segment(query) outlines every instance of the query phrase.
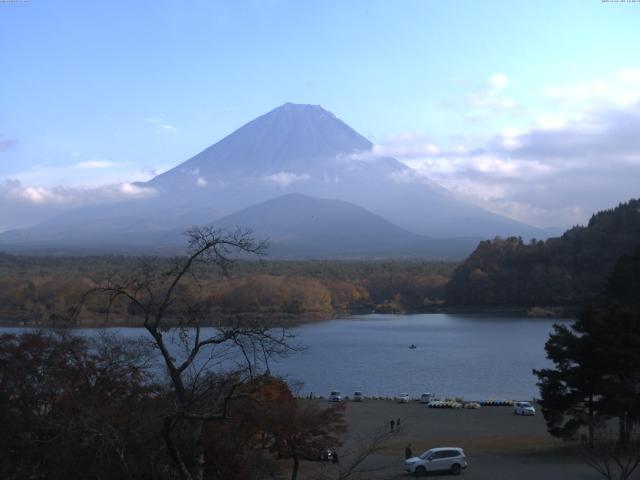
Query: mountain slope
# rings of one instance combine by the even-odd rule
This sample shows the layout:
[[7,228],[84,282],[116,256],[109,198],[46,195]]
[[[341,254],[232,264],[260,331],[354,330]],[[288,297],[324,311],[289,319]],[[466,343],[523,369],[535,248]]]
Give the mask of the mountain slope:
[[[316,258],[386,258],[393,257],[457,260],[469,255],[480,239],[464,238],[441,240],[410,233],[382,218],[354,204],[339,200],[315,198],[300,194],[288,194],[252,206],[213,222],[210,226],[231,231],[237,228],[252,229],[257,240],[269,240],[267,255],[273,258],[311,259]],[[169,230],[155,229],[131,216],[123,216],[116,219],[95,218],[91,229],[84,228],[75,223],[45,224],[33,229],[7,232],[3,235],[6,250],[39,251],[67,253],[71,251],[85,253],[101,252],[118,253],[176,254],[184,250],[186,240],[183,234],[189,225]]]
[[287,103],[249,122],[218,142],[172,169],[147,182],[149,186],[175,188],[177,183],[195,177],[209,181],[214,178],[226,178],[230,175],[245,174],[264,174],[272,172],[313,169],[314,164],[341,154],[348,154],[371,149],[372,144],[350,127],[320,106],[308,105],[298,105]]
[[299,192],[315,197],[341,199],[361,206],[412,232],[437,237],[515,235],[542,238],[546,232],[456,199],[450,192],[419,175],[409,167],[391,157],[378,157],[373,154],[370,142],[321,106],[286,104],[257,118],[185,162],[144,184],[181,202],[215,205],[220,211],[230,213],[268,199],[288,193]]
[[591,301],[602,291],[610,271],[618,258],[631,252],[640,242],[640,200],[636,199],[593,215],[587,226],[577,226],[567,231],[560,237],[528,244],[517,238],[501,239],[481,242],[477,249],[455,270],[447,287],[447,303],[454,306],[485,307],[582,306]]
[[269,255],[277,257],[313,258],[326,257],[416,256],[435,258],[459,259],[470,252],[477,243],[477,239],[460,239],[444,242],[408,232],[380,217],[354,204],[339,200],[314,198],[300,194],[288,194],[247,208],[215,222],[213,226],[230,230],[240,227],[252,228],[257,238],[269,238]]

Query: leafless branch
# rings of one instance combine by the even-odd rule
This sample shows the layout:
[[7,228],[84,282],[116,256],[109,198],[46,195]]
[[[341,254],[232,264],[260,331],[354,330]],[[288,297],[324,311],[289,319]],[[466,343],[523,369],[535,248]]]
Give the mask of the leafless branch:
[[629,480],[640,465],[640,435],[636,432],[635,438],[632,438],[627,444],[621,444],[616,436],[610,432],[605,428],[601,428],[596,437],[592,447],[585,443],[581,445],[581,455],[583,462],[607,480]]

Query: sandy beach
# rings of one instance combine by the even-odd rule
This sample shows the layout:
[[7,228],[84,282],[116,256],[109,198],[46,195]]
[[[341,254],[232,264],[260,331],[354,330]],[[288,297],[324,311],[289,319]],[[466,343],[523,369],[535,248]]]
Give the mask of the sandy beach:
[[[340,468],[345,468],[354,458],[360,440],[371,436],[371,432],[390,428],[389,421],[401,419],[401,430],[393,435],[382,450],[370,456],[365,466],[373,470],[363,478],[382,479],[413,478],[403,470],[404,447],[411,442],[414,456],[432,447],[459,447],[465,450],[469,466],[462,474],[462,478],[489,480],[539,480],[593,480],[601,478],[581,461],[579,450],[550,436],[546,430],[544,419],[538,410],[537,416],[525,417],[514,415],[512,407],[482,407],[478,409],[431,409],[417,402],[402,404],[387,400],[368,400],[361,403],[348,402],[346,415],[349,431],[340,450]],[[337,473],[337,466],[305,461],[302,470],[302,478],[313,478],[317,472]],[[326,400],[313,400],[322,404],[329,404]],[[441,478],[450,475],[436,475]]]

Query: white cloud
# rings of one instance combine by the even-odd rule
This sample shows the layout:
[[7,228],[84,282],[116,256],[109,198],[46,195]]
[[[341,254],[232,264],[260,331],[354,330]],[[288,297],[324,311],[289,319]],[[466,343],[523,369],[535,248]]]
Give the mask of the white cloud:
[[[467,137],[458,137],[452,147],[439,146],[439,152],[433,154],[426,148],[421,151],[413,134],[396,135],[390,144],[398,158],[421,174],[458,195],[495,212],[539,226],[553,226],[564,228],[586,221],[591,213],[640,195],[640,70],[622,70],[601,79],[587,79],[575,84],[550,86],[544,90],[535,109],[531,106],[524,110],[530,115],[528,124],[515,118],[496,121],[496,115],[487,116],[496,132],[490,139],[472,141]],[[499,108],[503,90],[509,87],[507,79],[497,76],[490,79],[490,87],[472,100],[470,106],[487,114],[493,106]],[[386,152],[391,152],[390,147],[383,143]]]
[[168,123],[161,117],[147,117],[144,121],[151,124],[156,125],[159,131],[167,132],[172,133],[177,133],[179,130],[175,126]]
[[552,114],[546,113],[538,115],[536,122],[537,126],[543,129],[547,130],[558,129],[566,126],[569,120],[566,116],[558,113]]
[[150,180],[154,176],[153,171],[147,168],[141,168],[133,162],[115,162],[91,157],[90,159],[66,165],[52,165],[45,163],[34,166],[28,170],[12,174],[12,178],[19,180],[25,185],[41,186],[46,188],[57,185],[62,185],[73,188],[97,188],[104,184],[118,184],[124,182],[133,182]]
[[[451,191],[493,211],[540,226],[555,226],[563,228],[586,221],[591,213],[640,195],[640,75],[640,69],[631,68],[573,83],[550,85],[540,90],[538,96],[531,97],[525,105],[510,97],[511,80],[505,75],[497,74],[489,78],[486,87],[467,95],[467,111],[457,116],[470,133],[452,138],[454,147],[440,145],[441,153],[437,155],[412,156],[400,159]],[[407,142],[406,150],[410,152],[411,142]],[[449,103],[448,108],[460,106]]]
[[466,99],[466,105],[471,110],[464,114],[463,117],[484,117],[496,111],[505,110],[514,110],[521,106],[512,98],[504,92],[511,83],[510,77],[503,73],[497,73],[488,78],[485,89],[470,93]]
[[381,144],[377,144],[372,147],[371,154],[375,157],[382,157],[389,156],[407,159],[412,158],[420,158],[426,156],[436,156],[441,153],[441,149],[433,143],[427,135],[421,132],[409,132],[387,137]]
[[[157,193],[156,190],[150,187],[144,187],[131,183],[125,182],[116,186],[119,192],[123,194],[125,197],[132,198],[137,198],[154,196]],[[114,187],[109,185],[101,187],[101,190],[106,193],[110,193],[108,192]]]
[[103,160],[99,160],[93,159],[94,160],[83,161],[76,164],[75,165],[76,168],[85,169],[100,169],[124,166],[128,164]]
[[25,185],[17,179],[7,179],[0,184],[0,196],[5,202],[9,201],[20,204],[45,205],[49,206],[54,205],[70,207],[100,203],[106,203],[135,198],[144,198],[153,196],[157,193],[155,189],[126,182],[106,185],[96,188],[76,188],[64,186],[58,186],[48,187]]
[[609,89],[607,83],[601,80],[591,80],[591,81],[567,85],[555,86],[546,87],[544,91],[546,96],[553,99],[560,99],[566,101],[583,101],[598,98],[603,98],[607,96]]
[[455,184],[461,179],[465,178],[474,181],[483,180],[497,180],[531,178],[546,175],[553,172],[553,167],[538,161],[513,159],[506,156],[494,153],[473,153],[465,155],[457,155],[451,152],[446,156],[405,162],[409,166],[449,188],[459,189]]
[[206,187],[208,184],[207,180],[203,177],[198,177],[196,181],[196,185],[199,187]]
[[267,181],[275,183],[282,187],[286,187],[292,184],[292,183],[306,181],[310,179],[310,175],[306,174],[307,173],[298,174],[290,172],[285,172],[283,171],[278,173],[269,175],[262,177]]
[[10,193],[12,197],[21,200],[34,204],[55,203],[55,204],[66,203],[66,197],[52,190],[41,187],[24,187],[17,189],[14,188]]
[[465,155],[469,153],[469,148],[463,145],[455,145],[451,148],[452,153],[460,155]]
[[616,71],[616,77],[623,81],[632,82],[637,83],[635,84],[640,84],[640,69],[624,69]]
[[506,74],[500,73],[496,73],[490,77],[488,81],[491,86],[496,89],[502,89],[506,87],[510,84],[510,79]]
[[[518,159],[497,152],[471,153],[459,156],[451,152],[447,157],[411,161],[410,165],[423,175],[446,188],[457,196],[494,212],[541,227],[554,226],[566,227],[584,221],[584,210],[576,209],[571,194],[562,199],[555,195],[555,205],[543,205],[539,200],[554,190],[553,181],[563,178],[563,170],[538,161]],[[565,189],[564,184],[557,189]]]
[[502,130],[501,137],[501,142],[502,146],[506,149],[514,149],[520,147],[520,142],[519,137],[523,132],[519,129],[515,127],[508,127]]
[[374,152],[374,148],[368,150],[364,150],[344,155],[338,155],[335,159],[342,163],[347,164],[351,162],[375,162],[381,158],[380,154]]
[[574,113],[582,113],[591,111],[598,108],[610,108],[614,107],[623,108],[632,106],[640,100],[640,69],[622,69],[607,77],[586,80],[569,84],[548,86],[543,91],[546,98],[553,102],[552,107],[559,109],[568,110]]

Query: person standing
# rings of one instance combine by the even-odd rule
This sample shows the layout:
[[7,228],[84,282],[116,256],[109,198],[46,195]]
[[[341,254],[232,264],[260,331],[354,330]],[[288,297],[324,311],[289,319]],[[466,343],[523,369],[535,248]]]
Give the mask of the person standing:
[[408,459],[413,457],[412,449],[411,448],[411,444],[408,444],[405,449],[405,459]]
[[392,418],[389,423],[390,425],[390,431],[393,432],[394,430],[395,422]]
[[399,429],[401,425],[401,420],[399,417],[396,422],[396,427]]
[[339,463],[339,459],[337,451],[334,448],[332,451],[332,463],[334,464]]

